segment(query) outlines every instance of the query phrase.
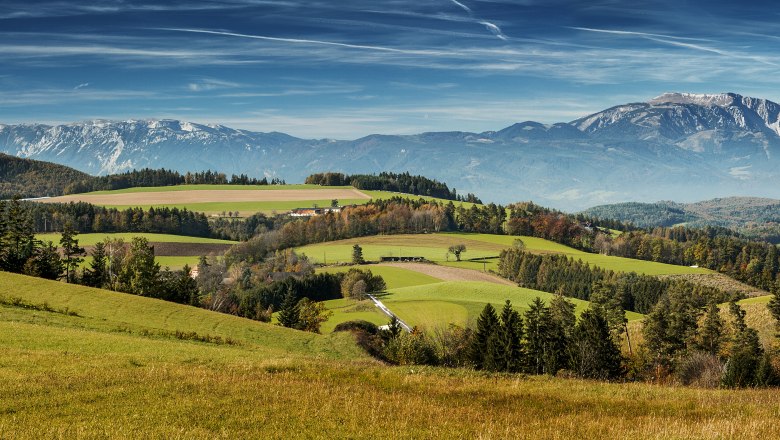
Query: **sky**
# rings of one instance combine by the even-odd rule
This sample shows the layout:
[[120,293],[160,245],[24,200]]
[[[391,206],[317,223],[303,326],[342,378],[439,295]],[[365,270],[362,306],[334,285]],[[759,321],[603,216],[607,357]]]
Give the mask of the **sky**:
[[530,119],[544,123],[565,122],[622,103],[644,101],[668,91],[703,93],[734,92],[780,102],[780,11],[772,1],[609,0],[588,2],[557,0],[193,0],[177,1],[133,0],[1,0],[0,5],[0,123],[65,123],[94,119],[178,119],[259,131],[282,131],[299,137],[353,139],[372,133],[409,134],[430,131],[489,131]]

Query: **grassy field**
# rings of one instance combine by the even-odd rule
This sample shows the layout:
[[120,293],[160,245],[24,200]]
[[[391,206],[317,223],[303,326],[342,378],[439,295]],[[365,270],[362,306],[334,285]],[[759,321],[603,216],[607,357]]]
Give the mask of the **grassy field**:
[[[329,264],[351,261],[352,245],[359,244],[363,249],[363,256],[368,260],[378,260],[383,256],[419,256],[438,263],[463,268],[497,270],[498,259],[489,257],[497,257],[501,250],[512,246],[515,239],[522,239],[528,251],[536,253],[557,253],[566,255],[603,268],[621,272],[634,272],[650,275],[661,275],[703,273],[712,273],[706,269],[672,265],[660,263],[587,253],[550,241],[533,237],[523,237],[483,234],[443,233],[441,234],[372,236],[305,246],[295,250],[305,254],[317,262]],[[490,258],[483,261],[467,261],[455,262],[455,256],[446,254],[450,244],[466,244],[467,250],[460,256],[464,260]]]
[[[236,244],[234,241],[209,238],[195,237],[179,235],[146,233],[83,233],[76,236],[79,241],[79,246],[91,246],[103,241],[107,238],[123,239],[126,242],[130,242],[133,237],[145,237],[149,242],[170,243],[194,243],[217,244]],[[61,233],[47,233],[45,234],[36,234],[36,238],[43,241],[51,241],[57,246],[61,237]]]
[[[124,209],[135,207],[147,209],[151,207],[183,208],[216,216],[229,212],[239,212],[239,216],[243,217],[259,212],[267,214],[287,212],[295,208],[319,206],[329,206],[334,197],[338,199],[341,205],[356,205],[368,203],[369,197],[377,200],[401,196],[407,198],[432,200],[449,204],[448,200],[383,191],[360,191],[351,196],[345,194],[356,191],[351,186],[325,186],[301,184],[260,186],[246,185],[183,185],[156,187],[142,187],[108,191],[101,191],[65,196],[62,201],[83,200],[94,204],[111,208]],[[177,192],[176,200],[149,202],[153,198],[159,198],[161,193]],[[217,194],[201,194],[196,197],[188,196],[198,191],[231,193],[229,198],[221,197]],[[248,194],[252,191],[263,191],[248,200],[236,191]],[[275,196],[275,192],[286,192],[290,194],[289,199]],[[474,204],[463,202],[453,202],[458,206],[470,207]],[[340,192],[341,196],[332,196],[333,191]],[[58,201],[59,197],[47,201]],[[359,195],[365,198],[354,198]]]
[[[522,312],[526,310],[529,303],[538,297],[548,303],[554,295],[545,292],[482,281],[443,281],[428,275],[401,268],[371,265],[360,267],[382,276],[388,285],[387,293],[377,295],[390,310],[410,325],[425,328],[445,327],[451,323],[463,326],[474,322],[486,303],[491,303],[497,308],[501,308],[507,299],[511,300],[516,309]],[[323,332],[330,331],[339,323],[352,320],[362,319],[379,325],[388,323],[388,318],[370,302],[358,302],[347,299],[325,301],[327,309],[335,312],[322,328]],[[317,269],[321,272],[331,272],[346,271],[350,267],[338,266]],[[579,313],[588,307],[588,302],[572,299]],[[643,315],[627,311],[628,320],[643,319]]]
[[[462,326],[475,321],[487,302],[500,309],[508,298],[517,310],[524,312],[537,296],[547,303],[553,298],[552,294],[534,290],[479,281],[461,281],[459,282],[445,282],[429,285],[390,289],[387,294],[379,296],[381,300],[386,306],[409,324],[429,328],[441,327],[453,323]],[[588,302],[569,298],[576,304],[578,314],[588,307]],[[642,319],[643,315],[627,311],[627,319],[632,320]]]
[[[780,394],[775,390],[705,390],[634,383],[612,384],[580,380],[493,374],[422,367],[385,367],[359,353],[348,335],[313,335],[179,305],[25,277],[0,273],[0,295],[17,295],[29,303],[47,302],[54,308],[70,307],[80,317],[0,305],[0,438],[205,438],[389,438],[579,439],[672,438],[777,438],[780,434]],[[239,343],[232,345],[177,339],[168,333],[177,330],[233,338]]]

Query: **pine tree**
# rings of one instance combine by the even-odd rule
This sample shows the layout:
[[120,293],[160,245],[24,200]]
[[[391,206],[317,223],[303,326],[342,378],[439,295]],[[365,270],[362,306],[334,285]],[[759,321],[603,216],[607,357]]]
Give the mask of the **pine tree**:
[[78,239],[74,238],[78,235],[78,231],[74,230],[73,226],[71,222],[67,222],[64,226],[60,241],[60,245],[63,251],[65,258],[64,266],[66,274],[65,276],[67,282],[71,283],[75,282],[76,275],[76,271],[83,259],[79,257],[84,254],[85,250],[81,247],[79,245]]
[[280,309],[278,316],[279,325],[291,328],[297,328],[300,320],[300,310],[298,297],[291,286],[288,290]]
[[357,265],[366,263],[364,259],[362,248],[358,244],[354,244],[353,246],[352,257],[352,264],[356,264]]
[[89,269],[85,270],[83,278],[83,283],[88,286],[101,288],[107,284],[108,280],[107,255],[104,242],[97,242],[93,248],[91,253],[92,259]]
[[477,321],[477,328],[472,338],[469,353],[469,357],[475,368],[480,369],[484,368],[484,363],[487,352],[488,340],[492,334],[496,332],[499,326],[498,318],[494,307],[489,303],[486,304]]
[[699,334],[698,348],[701,350],[713,355],[718,355],[723,342],[724,324],[720,314],[720,309],[713,300],[708,306],[704,321]]
[[622,372],[621,364],[622,360],[619,348],[610,334],[609,324],[598,308],[592,308],[583,312],[575,329],[570,350],[573,369],[580,377],[606,380],[614,379],[620,376]]
[[126,292],[144,296],[154,296],[158,282],[160,267],[155,261],[154,247],[148,245],[148,240],[143,237],[133,237],[127,257],[125,259],[120,276],[121,288]]
[[513,309],[510,300],[507,300],[502,310],[500,326],[497,333],[498,339],[497,341],[500,347],[500,351],[496,351],[496,355],[501,355],[497,362],[499,371],[503,371],[514,372],[519,371],[524,363],[524,354],[522,345],[523,331],[523,325],[522,318],[518,312]]
[[529,372],[533,374],[541,374],[545,373],[545,353],[548,346],[550,317],[549,310],[541,299],[538,297],[533,300],[525,314],[525,318],[526,358]]
[[767,353],[764,353],[758,365],[755,375],[755,385],[761,387],[775,387],[780,385],[780,378],[772,362],[771,356]]
[[723,385],[727,387],[744,387],[756,385],[758,366],[764,353],[759,340],[757,331],[747,326],[745,319],[746,312],[733,300],[729,305],[729,310],[732,317],[732,330],[731,353],[726,365],[726,371],[723,378]]

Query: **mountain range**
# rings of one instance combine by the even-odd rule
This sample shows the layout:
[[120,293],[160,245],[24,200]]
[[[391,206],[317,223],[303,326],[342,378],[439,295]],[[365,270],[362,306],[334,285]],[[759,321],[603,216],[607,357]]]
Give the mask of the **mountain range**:
[[668,199],[681,202],[738,195],[779,198],[780,190],[780,105],[771,101],[730,93],[714,94],[667,93],[648,101],[619,105],[573,121],[548,125],[530,121],[489,132],[432,132],[413,135],[372,135],[354,140],[303,139],[277,132],[265,133],[173,120],[90,121],[54,126],[39,124],[0,125],[0,153],[58,163],[97,175],[147,167],[172,169],[183,172],[209,169],[230,173],[283,178],[290,183],[300,181],[313,172],[373,173],[383,171],[408,171],[444,181],[461,193],[472,192],[487,201],[503,202],[530,200],[569,211],[607,203]]

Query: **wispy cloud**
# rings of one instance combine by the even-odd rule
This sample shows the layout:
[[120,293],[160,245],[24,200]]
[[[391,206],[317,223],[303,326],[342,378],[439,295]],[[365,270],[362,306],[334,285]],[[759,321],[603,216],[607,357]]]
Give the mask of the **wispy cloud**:
[[78,90],[89,86],[91,84],[87,82],[86,83],[82,83],[74,87],[74,90]]
[[170,28],[162,28],[158,30],[164,30],[176,32],[183,32],[216,35],[270,41],[296,44],[317,45],[339,47],[353,49],[377,51],[413,55],[445,55],[451,52],[446,51],[406,49],[380,46],[345,43],[321,40],[308,39],[286,38],[222,31],[218,31],[202,29]]
[[194,92],[208,91],[222,89],[226,89],[242,87],[240,83],[239,83],[211,78],[204,78],[187,84],[187,89]]

